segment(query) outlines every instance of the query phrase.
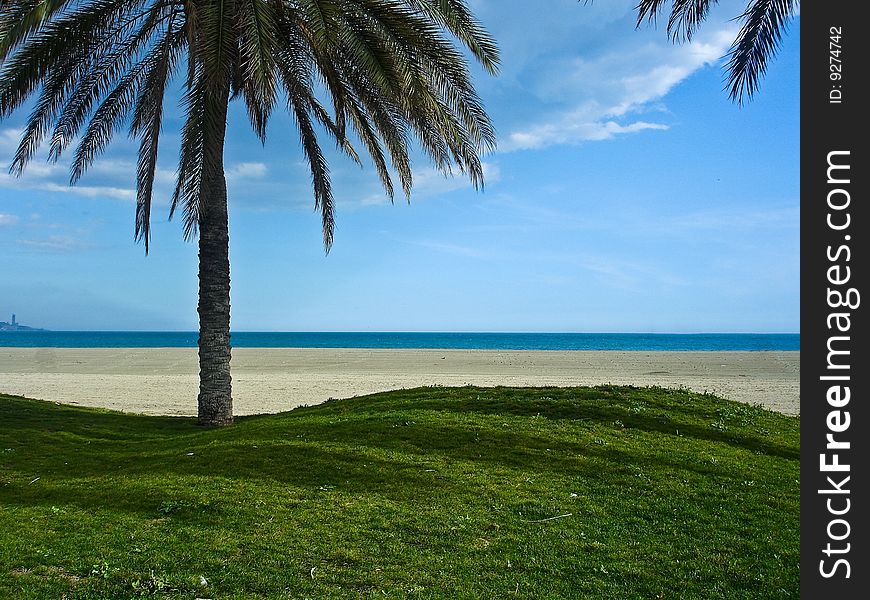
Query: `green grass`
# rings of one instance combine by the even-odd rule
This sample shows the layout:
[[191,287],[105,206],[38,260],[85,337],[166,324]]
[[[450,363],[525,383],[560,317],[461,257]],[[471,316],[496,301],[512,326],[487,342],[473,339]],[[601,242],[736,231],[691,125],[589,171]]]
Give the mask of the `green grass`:
[[136,416],[0,395],[0,599],[253,598],[490,598],[715,599],[797,598],[799,594],[799,418],[687,391],[622,387],[572,388],[435,388],[407,390],[327,403],[281,414],[240,418],[234,428],[203,430],[186,418]]

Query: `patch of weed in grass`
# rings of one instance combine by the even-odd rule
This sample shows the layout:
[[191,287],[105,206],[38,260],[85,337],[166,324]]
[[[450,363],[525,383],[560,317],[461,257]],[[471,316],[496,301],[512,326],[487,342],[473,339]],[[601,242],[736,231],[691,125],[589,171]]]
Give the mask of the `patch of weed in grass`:
[[172,514],[177,513],[182,510],[192,508],[194,505],[190,502],[182,500],[163,500],[158,509],[158,513],[163,516],[168,516]]

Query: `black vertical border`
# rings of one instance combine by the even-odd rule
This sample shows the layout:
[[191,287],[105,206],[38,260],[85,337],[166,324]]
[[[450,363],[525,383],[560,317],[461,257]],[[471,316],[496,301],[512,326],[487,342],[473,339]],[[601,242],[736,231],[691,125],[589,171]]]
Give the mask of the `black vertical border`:
[[[867,180],[870,176],[865,142],[858,130],[870,124],[867,73],[870,56],[867,42],[870,32],[858,11],[866,3],[844,0],[805,3],[801,9],[801,437],[801,598],[843,600],[866,598],[870,587],[870,537],[867,530],[868,497],[868,465],[868,404],[870,400],[870,351],[866,313],[869,305],[867,239],[870,235],[870,212],[867,208]],[[849,411],[850,425],[846,431],[834,434],[837,440],[850,442],[849,450],[826,450],[829,411]],[[828,404],[826,394],[833,383],[819,378],[834,374],[849,375],[849,381],[838,382],[851,388],[850,403],[838,409]],[[831,308],[828,301],[828,288],[846,290],[854,287],[862,296],[858,308]],[[835,151],[849,151],[837,156],[838,163],[849,163],[849,184],[828,183],[828,154]],[[836,341],[837,348],[850,350],[849,356],[839,355],[838,362],[851,367],[835,371],[828,368],[828,338],[838,335],[850,337],[848,342]],[[820,455],[838,453],[840,463],[849,464],[849,472],[821,472]],[[849,207],[833,212],[828,205],[828,193],[839,188],[849,192]],[[828,327],[828,315],[834,312],[849,312],[850,331],[846,333]],[[837,264],[842,266],[832,274],[842,278],[848,265],[850,280],[836,287],[828,281],[828,269]],[[839,557],[849,561],[849,578],[843,563],[829,579],[821,575],[821,560],[829,572]],[[839,57],[832,53],[831,28],[841,28]],[[837,232],[826,223],[830,212],[835,224],[843,224],[846,211],[850,219],[849,228]],[[832,520],[840,518],[848,522],[848,528],[842,522],[832,525],[832,533],[839,537],[848,531],[848,537],[839,541],[829,539],[828,527]],[[849,494],[819,493],[832,488],[828,475]],[[833,510],[844,510],[846,497],[849,501],[849,512],[839,516],[830,513],[826,502],[831,498]],[[824,551],[830,541],[832,548],[849,549],[847,553],[826,555]],[[850,248],[833,261],[828,257],[844,244]],[[846,197],[840,191],[834,194],[834,204],[842,204]],[[842,80],[836,80],[836,60],[840,58]],[[851,477],[846,484],[841,484],[844,476]]]

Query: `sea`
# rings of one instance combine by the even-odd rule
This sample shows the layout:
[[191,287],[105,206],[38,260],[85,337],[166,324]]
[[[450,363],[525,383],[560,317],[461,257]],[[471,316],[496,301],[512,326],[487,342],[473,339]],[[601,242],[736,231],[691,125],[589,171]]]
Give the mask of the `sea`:
[[[283,348],[433,349],[518,350],[607,350],[630,351],[800,351],[800,333],[771,334],[761,333],[483,333],[447,332],[240,332],[230,334],[233,347]],[[197,347],[197,332],[93,331],[17,331],[0,333],[0,347],[111,348],[136,348]]]

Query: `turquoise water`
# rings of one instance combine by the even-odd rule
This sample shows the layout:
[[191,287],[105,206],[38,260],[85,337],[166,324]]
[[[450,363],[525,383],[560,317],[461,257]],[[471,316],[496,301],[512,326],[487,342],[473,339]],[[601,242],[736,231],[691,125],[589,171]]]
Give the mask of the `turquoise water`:
[[[533,350],[620,350],[653,351],[734,351],[800,350],[800,334],[717,334],[561,333],[487,333],[377,332],[233,332],[232,340],[233,347],[313,348],[383,348]],[[22,331],[18,332],[0,332],[0,347],[64,347],[87,348],[137,347],[197,347],[197,332],[140,332]]]

